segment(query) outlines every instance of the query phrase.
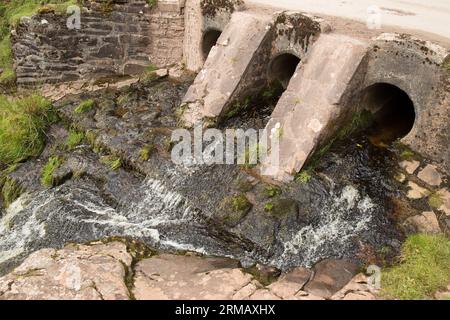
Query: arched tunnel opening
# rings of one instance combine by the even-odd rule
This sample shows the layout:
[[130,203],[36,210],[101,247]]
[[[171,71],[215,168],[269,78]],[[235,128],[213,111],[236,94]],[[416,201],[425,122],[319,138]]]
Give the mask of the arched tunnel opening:
[[206,31],[203,35],[202,42],[202,51],[204,59],[205,61],[208,56],[210,52],[214,45],[216,45],[217,41],[219,38],[222,32],[218,30],[214,29],[211,29]]
[[290,81],[296,70],[298,65],[300,62],[300,58],[292,54],[288,53],[283,54],[279,55],[272,60],[269,65],[269,79],[273,81],[274,80],[279,81],[285,90],[288,86]]
[[407,93],[398,87],[387,83],[378,83],[364,89],[362,96],[362,107],[372,113],[372,124],[369,130],[369,137],[372,143],[376,145],[388,145],[395,141],[404,137],[411,131],[414,125],[416,116],[414,105]]

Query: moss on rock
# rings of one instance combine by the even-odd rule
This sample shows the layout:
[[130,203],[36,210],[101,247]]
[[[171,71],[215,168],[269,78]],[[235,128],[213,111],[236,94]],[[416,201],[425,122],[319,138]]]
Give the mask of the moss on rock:
[[252,205],[244,194],[239,194],[225,199],[222,203],[222,213],[219,218],[221,222],[231,227],[235,227],[247,216],[248,212],[252,209]]

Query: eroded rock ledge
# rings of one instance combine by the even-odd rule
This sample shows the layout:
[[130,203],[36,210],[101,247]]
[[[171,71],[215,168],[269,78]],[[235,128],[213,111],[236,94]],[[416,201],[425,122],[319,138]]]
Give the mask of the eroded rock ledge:
[[69,245],[62,249],[43,249],[32,254],[14,271],[0,279],[0,299],[26,299],[30,300],[53,299],[78,299],[114,300],[135,299],[142,300],[179,299],[270,300],[287,299],[291,300],[356,299],[376,299],[376,292],[367,283],[367,278],[362,274],[357,275],[358,267],[352,263],[342,260],[325,260],[316,265],[314,269],[296,268],[280,276],[277,280],[264,287],[259,280],[264,279],[269,269],[259,268],[259,272],[250,273],[239,267],[238,262],[226,258],[204,257],[189,253],[183,255],[169,254],[156,254],[150,251],[145,254],[129,244],[121,241],[99,242],[82,245]]

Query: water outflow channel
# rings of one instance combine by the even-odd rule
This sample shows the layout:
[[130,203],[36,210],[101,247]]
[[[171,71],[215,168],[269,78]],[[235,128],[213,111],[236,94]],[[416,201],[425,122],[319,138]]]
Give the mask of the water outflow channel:
[[[105,177],[104,187],[88,176],[70,180],[56,188],[23,195],[9,207],[0,222],[0,273],[4,273],[32,252],[40,248],[59,247],[69,242],[77,243],[113,237],[126,237],[141,241],[156,249],[169,251],[186,250],[211,255],[232,257],[240,260],[245,267],[257,262],[271,265],[285,270],[295,266],[311,266],[322,259],[330,257],[344,257],[366,261],[367,247],[376,252],[381,251],[394,255],[400,247],[402,235],[397,229],[394,219],[395,209],[391,199],[400,197],[399,185],[392,177],[391,166],[394,162],[391,151],[376,147],[363,135],[358,134],[335,143],[316,164],[309,181],[291,183],[275,187],[256,179],[242,167],[227,165],[197,166],[176,166],[170,159],[154,156],[149,160],[155,172],[144,179],[122,169]],[[224,198],[244,193],[250,201],[253,207],[232,226],[223,219]],[[257,105],[251,101],[246,112],[227,121],[228,125],[247,127],[252,123],[263,127],[268,115],[256,113],[257,108],[270,109],[265,100],[258,100]],[[164,94],[163,86],[177,86],[168,82],[158,85],[158,90],[142,88],[139,96],[151,95],[153,102],[158,94]],[[105,185],[112,185],[117,202],[112,203],[105,193]],[[275,210],[267,211],[266,203],[272,203]],[[117,119],[119,125],[124,119]]]

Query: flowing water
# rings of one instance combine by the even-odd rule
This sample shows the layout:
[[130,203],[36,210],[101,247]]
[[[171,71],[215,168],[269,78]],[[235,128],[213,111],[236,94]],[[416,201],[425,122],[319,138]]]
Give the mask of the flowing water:
[[[265,182],[256,180],[247,172],[236,166],[224,165],[199,166],[195,165],[176,166],[169,159],[153,158],[148,161],[154,173],[144,178],[131,179],[132,173],[119,169],[128,186],[115,193],[117,200],[112,202],[105,194],[105,188],[89,176],[69,180],[59,187],[24,194],[9,207],[0,221],[0,273],[5,273],[34,251],[41,248],[60,247],[69,242],[86,242],[112,237],[124,237],[141,241],[158,250],[171,251],[193,251],[208,255],[232,257],[240,260],[245,267],[257,262],[271,265],[283,270],[296,266],[311,266],[323,259],[331,257],[357,259],[363,263],[367,260],[361,254],[367,246],[376,251],[387,247],[393,255],[400,248],[402,235],[396,226],[392,199],[400,196],[398,183],[392,178],[392,166],[395,160],[391,151],[373,146],[364,135],[356,135],[337,143],[321,158],[307,183],[295,182],[282,185],[276,195],[268,197],[263,193],[268,186]],[[251,181],[252,185],[245,193],[254,206],[237,225],[228,226],[220,218],[223,211],[223,199],[237,193],[236,181],[243,179]],[[290,204],[277,215],[264,209],[265,204],[277,201]]]

